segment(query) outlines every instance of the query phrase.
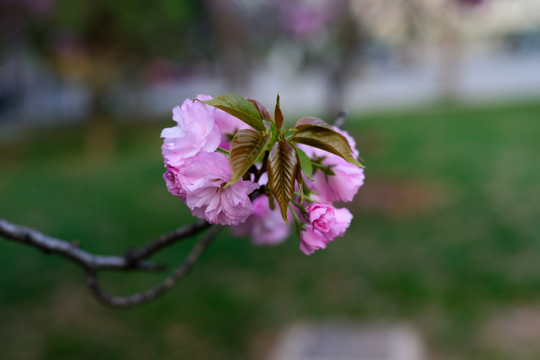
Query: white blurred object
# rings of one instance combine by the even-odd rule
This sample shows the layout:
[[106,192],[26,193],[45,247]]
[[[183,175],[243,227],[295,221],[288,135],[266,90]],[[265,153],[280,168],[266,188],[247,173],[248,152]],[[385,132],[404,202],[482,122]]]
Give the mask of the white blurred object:
[[419,335],[412,327],[406,325],[384,326],[370,326],[335,324],[298,324],[290,327],[280,336],[275,347],[268,360],[425,360],[424,348]]

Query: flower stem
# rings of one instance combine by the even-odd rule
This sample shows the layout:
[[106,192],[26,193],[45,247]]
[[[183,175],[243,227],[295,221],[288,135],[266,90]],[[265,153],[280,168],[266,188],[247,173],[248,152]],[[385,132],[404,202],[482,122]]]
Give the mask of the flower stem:
[[[308,201],[308,202],[312,203],[314,202],[305,192],[304,195],[304,200]],[[294,195],[300,197],[301,197],[300,193],[295,192]]]
[[306,212],[306,210],[299,204],[294,200],[291,200],[291,203],[299,209],[302,213],[303,214],[307,213]]
[[289,207],[291,214],[292,212],[295,222],[295,229],[298,237],[300,237],[300,233],[303,229],[304,231],[304,225],[290,204]]
[[217,148],[216,151],[219,152],[220,152],[226,155],[230,155],[230,152],[226,150],[221,148]]

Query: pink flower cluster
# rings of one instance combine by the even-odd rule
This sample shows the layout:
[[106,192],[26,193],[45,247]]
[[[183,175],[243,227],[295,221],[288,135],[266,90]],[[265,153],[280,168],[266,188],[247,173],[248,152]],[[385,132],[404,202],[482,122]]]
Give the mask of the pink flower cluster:
[[308,224],[305,229],[300,234],[300,249],[304,254],[309,255],[320,249],[324,249],[328,243],[343,235],[349,226],[353,216],[348,209],[344,208],[339,209],[335,208],[331,205],[320,203],[312,203],[307,209],[307,216]]
[[[313,192],[312,199],[316,201],[306,208],[306,213],[304,217],[307,222],[305,228],[300,234],[300,250],[309,256],[316,250],[325,248],[328,243],[343,235],[350,224],[353,216],[347,208],[336,208],[331,204],[337,201],[346,202],[351,202],[359,189],[363,185],[365,176],[363,169],[349,163],[340,157],[329,152],[308,146],[302,145],[301,147],[308,156],[322,158],[321,164],[331,170],[331,175],[321,171],[316,171],[310,179],[304,176],[304,183]],[[344,136],[348,142],[354,157],[359,155],[354,139],[346,132],[334,126],[333,129]]]
[[[227,147],[227,133],[220,130],[234,131],[236,125],[239,129],[244,125],[240,120],[222,111],[198,101],[186,99],[181,106],[173,108],[173,119],[177,122],[176,126],[163,129],[161,136],[164,140],[162,150],[166,171],[163,177],[170,193],[180,197],[187,205],[194,216],[204,219],[213,224],[232,225],[243,223],[252,212],[252,204],[248,195],[260,186],[255,182],[240,180],[227,187],[222,186],[231,179],[231,170],[227,156],[214,151],[222,144]],[[199,95],[198,100],[210,100],[211,96]]]
[[[248,196],[258,188],[266,189],[268,180],[266,172],[252,182],[246,178],[254,179],[253,174],[226,186],[232,174],[228,156],[216,149],[230,149],[231,135],[238,130],[250,127],[232,115],[202,102],[186,99],[182,105],[173,109],[173,118],[177,126],[163,129],[161,136],[164,140],[162,150],[166,171],[163,176],[169,192],[184,201],[194,215],[213,224],[229,225],[236,236],[248,235],[257,245],[273,245],[283,242],[291,233],[290,227],[283,219],[279,208],[273,199],[263,193],[252,200]],[[293,202],[295,211],[288,211],[288,222],[296,225],[300,235],[300,250],[307,255],[313,254],[316,250],[325,248],[328,243],[344,235],[353,217],[348,209],[334,207],[333,202],[350,202],[364,182],[364,170],[336,155],[310,146],[297,144],[318,166],[310,178],[303,176],[308,206]],[[355,158],[359,155],[354,140],[345,132],[334,126],[333,130],[345,136]],[[197,100],[208,100],[212,98],[207,95],[199,95]]]
[[[270,206],[269,199],[266,195],[261,195],[253,201],[253,212],[246,222],[242,224],[232,228],[233,233],[238,236],[246,235],[250,237],[256,245],[275,245],[284,241],[290,234],[290,228],[283,220],[279,210],[276,206],[273,211]],[[289,223],[292,219],[292,214],[289,218]]]
[[[307,255],[311,255],[317,250],[326,248],[328,243],[344,235],[353,217],[349,210],[345,208],[336,208],[331,204],[336,201],[351,202],[364,181],[364,173],[363,169],[351,164],[334,154],[308,146],[300,146],[309,157],[323,157],[322,164],[331,169],[334,175],[327,175],[321,171],[314,172],[311,180],[304,176],[304,182],[313,193],[311,199],[317,201],[312,203],[303,211],[299,209],[298,217],[305,222],[304,228],[300,233],[300,250]],[[282,219],[278,208],[272,210],[269,205],[269,199],[265,195],[254,200],[253,213],[244,224],[233,228],[233,232],[237,235],[249,235],[257,245],[272,245],[281,243],[290,235],[290,228]],[[342,134],[347,139],[355,157],[359,155],[353,138],[346,132],[334,126],[336,131]],[[293,218],[291,213],[288,218]]]

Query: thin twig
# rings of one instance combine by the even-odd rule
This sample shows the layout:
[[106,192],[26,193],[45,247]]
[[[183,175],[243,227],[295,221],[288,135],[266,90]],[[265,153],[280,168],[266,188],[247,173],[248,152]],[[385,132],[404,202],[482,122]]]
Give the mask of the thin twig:
[[[115,307],[130,307],[150,301],[172,288],[179,281],[188,274],[203,252],[212,242],[222,227],[215,226],[195,245],[182,264],[167,278],[160,284],[143,292],[124,297],[110,295],[101,288],[98,278],[98,272],[104,270],[119,270],[126,271],[135,270],[158,271],[163,270],[164,266],[145,260],[155,253],[175,243],[194,236],[211,226],[208,222],[201,220],[191,225],[182,227],[161,236],[146,245],[136,248],[131,248],[121,256],[98,255],[82,250],[77,242],[71,242],[48,236],[36,230],[0,219],[0,236],[10,240],[36,248],[47,254],[56,254],[66,258],[86,270],[87,284],[94,296],[103,304]],[[342,125],[346,114],[342,111],[334,122],[338,126]],[[263,193],[260,189],[249,195],[252,201]],[[256,175],[257,181],[265,168],[261,168]]]
[[87,270],[87,284],[93,294],[102,304],[113,307],[130,307],[142,304],[150,301],[169,290],[179,281],[186,276],[193,267],[203,252],[213,242],[218,232],[223,228],[220,226],[214,226],[193,248],[184,261],[171,275],[158,285],[143,292],[134,294],[130,296],[113,296],[104,291],[101,287],[98,279],[97,272],[90,269]]
[[338,114],[337,116],[331,124],[340,128],[343,127],[344,124],[346,119],[347,113],[345,110],[341,110]]
[[146,245],[138,248],[130,249],[123,255],[131,262],[138,262],[147,258],[164,248],[173,244],[181,240],[189,238],[197,234],[212,225],[204,220],[198,220],[198,221],[189,226],[184,226],[161,236]]
[[0,235],[7,239],[33,247],[37,248],[47,254],[56,254],[64,257],[81,266],[86,269],[105,270],[129,270],[136,269],[152,271],[158,271],[163,269],[163,266],[147,261],[139,261],[133,262],[122,256],[96,255],[80,249],[76,243],[63,240],[48,236],[36,230],[11,223],[3,219],[0,219]]
[[204,237],[194,247],[183,263],[166,279],[160,284],[143,292],[126,297],[113,296],[105,292],[98,283],[98,272],[102,270],[139,270],[156,271],[163,270],[164,266],[144,260],[157,252],[177,242],[194,236],[212,225],[205,221],[198,221],[191,225],[182,227],[161,236],[144,246],[129,250],[122,256],[95,255],[83,250],[75,243],[51,237],[31,228],[13,224],[0,218],[0,236],[13,241],[37,248],[47,254],[56,254],[64,257],[85,269],[87,277],[87,284],[96,299],[106,305],[116,307],[129,307],[148,302],[170,289],[189,272],[201,254],[210,244],[221,227],[216,226]]

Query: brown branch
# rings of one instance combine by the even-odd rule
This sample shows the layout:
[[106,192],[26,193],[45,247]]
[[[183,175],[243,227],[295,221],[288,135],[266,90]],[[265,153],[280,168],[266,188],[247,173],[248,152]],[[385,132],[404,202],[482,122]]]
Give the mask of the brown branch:
[[193,248],[184,261],[171,275],[158,285],[143,292],[134,294],[130,296],[113,296],[104,291],[101,287],[98,279],[97,272],[90,269],[87,270],[87,284],[94,296],[104,305],[115,307],[130,307],[142,304],[150,301],[169,290],[177,283],[188,274],[206,248],[211,244],[222,227],[218,226],[214,226]]
[[78,243],[53,238],[31,228],[13,224],[3,219],[0,219],[0,236],[13,241],[37,248],[47,254],[57,254],[66,258],[78,265],[86,269],[107,270],[128,270],[135,269],[155,271],[164,269],[160,265],[145,261],[130,262],[126,257],[122,256],[96,255],[80,249]]
[[[156,271],[163,270],[164,266],[145,260],[163,249],[175,243],[194,236],[211,226],[207,221],[200,220],[191,225],[182,227],[161,236],[144,246],[128,249],[122,256],[98,255],[82,250],[77,242],[71,242],[48,236],[34,229],[14,224],[0,218],[0,236],[10,240],[36,248],[47,254],[57,254],[82,267],[86,272],[87,280],[86,282],[92,293],[100,302],[106,305],[116,307],[129,307],[145,303],[154,299],[170,289],[188,274],[206,248],[211,244],[222,227],[216,225],[195,245],[182,264],[167,278],[160,284],[143,292],[124,297],[110,295],[101,288],[98,278],[98,272],[104,270],[120,270],[124,271],[137,270]],[[342,125],[346,114],[342,110],[334,122],[337,126]],[[252,201],[258,196],[262,194],[262,190],[258,190],[249,195]],[[264,170],[264,166],[256,175],[258,179]]]
[[102,290],[98,281],[98,272],[104,270],[120,270],[124,271],[135,270],[158,271],[163,270],[165,266],[144,260],[157,252],[175,243],[196,235],[211,226],[207,221],[198,221],[191,225],[182,227],[161,236],[144,246],[126,251],[124,255],[120,256],[98,255],[82,250],[77,243],[48,236],[36,230],[11,223],[0,218],[0,236],[10,240],[36,248],[47,254],[56,254],[66,258],[86,270],[87,278],[87,283],[93,295],[103,304],[116,307],[129,307],[144,303],[153,299],[170,289],[189,272],[201,254],[210,244],[221,227],[215,227],[198,243],[194,247],[182,265],[169,277],[161,284],[144,292],[127,297],[118,297],[112,296]]
[[128,250],[123,256],[131,262],[136,263],[149,257],[164,248],[184,239],[194,236],[203,230],[209,227],[210,225],[206,220],[200,220],[189,226],[183,226],[169,233],[163,235],[148,244],[141,247]]

